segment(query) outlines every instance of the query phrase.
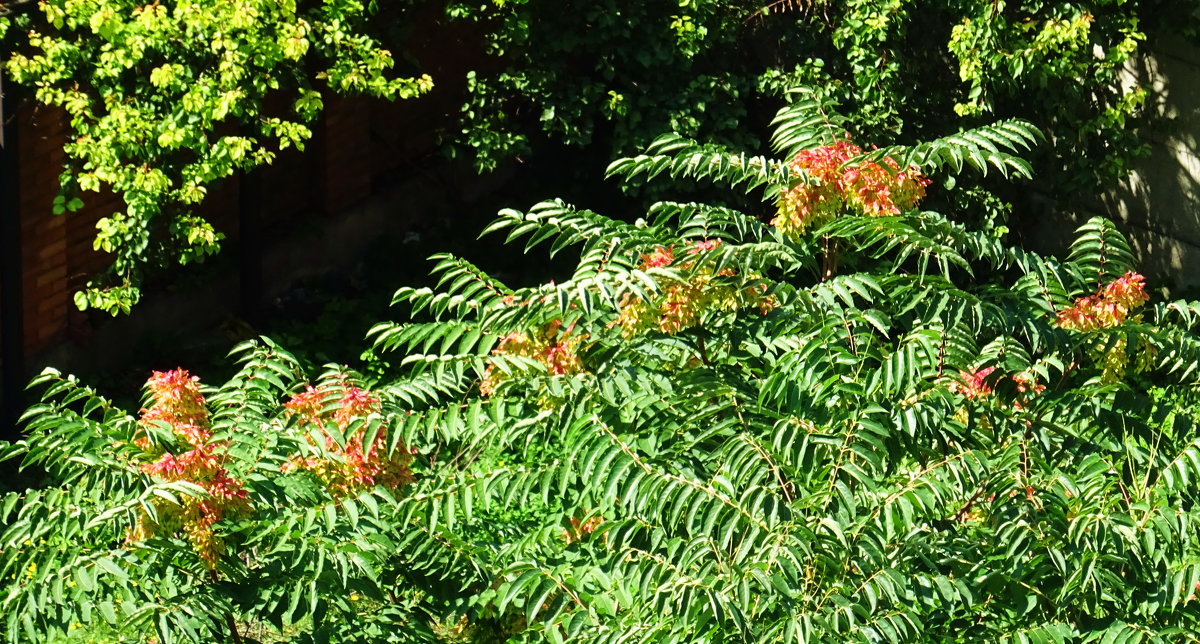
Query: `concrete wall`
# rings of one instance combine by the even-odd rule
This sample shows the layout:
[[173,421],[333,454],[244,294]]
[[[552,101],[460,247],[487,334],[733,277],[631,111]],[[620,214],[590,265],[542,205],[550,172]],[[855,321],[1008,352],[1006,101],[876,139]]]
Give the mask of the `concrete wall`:
[[1140,268],[1153,286],[1168,289],[1171,296],[1195,297],[1200,289],[1200,87],[1200,48],[1176,38],[1153,41],[1141,58],[1127,68],[1125,81],[1128,85],[1137,84],[1149,92],[1147,108],[1156,119],[1148,132],[1151,145],[1150,156],[1139,161],[1129,176],[1111,189],[1092,198],[1070,203],[1042,197],[1038,200],[1048,216],[1042,218],[1043,239],[1069,243],[1071,230],[1089,217],[1099,215],[1112,218],[1129,238],[1140,263]]

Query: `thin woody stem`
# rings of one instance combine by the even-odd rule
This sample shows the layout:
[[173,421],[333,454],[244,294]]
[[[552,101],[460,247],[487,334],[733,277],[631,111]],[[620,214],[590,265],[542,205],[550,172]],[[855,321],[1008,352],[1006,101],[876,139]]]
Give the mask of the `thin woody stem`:
[[705,340],[703,336],[698,336],[697,339],[700,360],[707,366],[711,366],[712,364],[708,354]]
[[243,644],[243,640],[237,628],[237,626],[233,616],[231,613],[226,613],[225,616],[227,625],[230,631],[231,639],[233,644]]
[[837,242],[828,236],[824,236],[822,240],[822,259],[821,280],[826,281],[833,277],[837,269],[837,263],[838,255]]

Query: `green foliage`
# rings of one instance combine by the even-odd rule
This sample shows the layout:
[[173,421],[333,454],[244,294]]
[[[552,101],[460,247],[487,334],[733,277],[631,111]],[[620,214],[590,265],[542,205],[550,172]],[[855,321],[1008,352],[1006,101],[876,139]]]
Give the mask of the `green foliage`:
[[[232,621],[294,625],[298,641],[552,641],[1045,642],[1188,641],[1200,627],[1200,528],[1193,505],[1200,488],[1200,444],[1196,437],[1200,303],[1144,303],[1128,245],[1111,223],[1088,221],[1065,261],[1028,253],[935,213],[912,208],[872,217],[850,202],[823,224],[792,235],[769,223],[782,194],[821,182],[790,163],[793,153],[842,141],[839,118],[811,95],[779,115],[781,161],[735,153],[672,135],[641,156],[614,162],[611,175],[688,177],[731,188],[727,205],[661,201],[632,224],[550,200],[527,211],[504,210],[488,232],[581,257],[573,276],[561,282],[512,289],[461,257],[436,256],[436,287],[400,289],[394,298],[427,321],[374,327],[375,351],[401,367],[380,385],[378,414],[349,430],[415,447],[414,482],[391,496],[378,488],[333,498],[279,464],[306,441],[278,403],[304,380],[286,354],[271,345],[244,349],[244,371],[210,397],[214,423],[233,444],[226,465],[244,479],[258,514],[220,526],[229,546],[214,579],[197,574],[194,552],[170,540],[129,543],[123,536],[146,498],[198,492],[149,481],[122,459],[138,423],[72,382],[48,375],[46,402],[30,411],[31,436],[8,451],[50,471],[55,486],[5,498],[0,596],[11,639],[40,637],[74,622],[125,620],[158,629],[158,637],[206,641]],[[1013,155],[1041,137],[1028,123],[1006,122],[888,153],[945,170],[1026,172]],[[1072,313],[1107,312],[1109,322],[1086,331],[1070,322]],[[874,160],[859,158],[834,170],[864,172]],[[351,591],[371,600],[360,608],[346,600]]]
[[738,50],[741,23],[758,6],[753,2],[716,0],[629,3],[612,0],[584,3],[531,0],[507,0],[491,2],[452,2],[447,10],[451,17],[487,25],[486,52],[503,62],[497,73],[473,72],[468,76],[469,99],[463,110],[463,138],[453,141],[471,147],[481,168],[492,168],[498,161],[530,151],[530,138],[542,132],[570,144],[587,144],[610,120],[620,147],[643,142],[664,131],[733,134],[746,115],[746,102],[754,92],[756,74]]
[[303,629],[326,636],[353,622],[367,635],[380,633],[371,616],[395,615],[394,609],[372,610],[381,600],[376,582],[393,574],[387,562],[394,545],[381,535],[380,508],[395,501],[382,487],[350,496],[333,496],[304,475],[283,475],[286,454],[300,452],[329,455],[325,444],[309,441],[293,417],[281,413],[280,396],[298,381],[297,367],[290,356],[270,344],[237,350],[245,367],[226,384],[210,393],[214,433],[229,444],[221,463],[248,486],[255,509],[254,517],[225,521],[218,535],[235,554],[224,558],[214,570],[204,565],[184,536],[162,533],[140,541],[133,536],[148,516],[164,522],[163,508],[187,498],[211,498],[195,482],[151,480],[136,445],[140,424],[88,388],[49,370],[34,383],[45,388],[45,402],[28,411],[30,433],[41,440],[7,446],[5,456],[23,455],[25,464],[44,467],[58,486],[6,497],[3,506],[4,537],[2,542],[6,641],[43,641],[60,637],[78,637],[79,628],[100,638],[106,630],[128,635],[157,633],[158,641],[218,641],[234,617],[242,629],[273,627],[279,634]]
[[121,0],[53,1],[39,3],[43,17],[31,25],[26,46],[7,58],[6,71],[18,82],[34,89],[39,101],[65,109],[73,132],[65,148],[68,161],[55,214],[81,207],[80,195],[108,188],[122,197],[126,208],[99,221],[95,248],[115,255],[111,273],[75,297],[78,307],[126,312],[139,298],[138,282],[144,266],[174,260],[187,265],[217,251],[222,235],[192,212],[212,184],[235,173],[271,162],[278,150],[303,146],[312,135],[308,126],[323,109],[318,79],[337,92],[360,92],[387,98],[409,98],[430,89],[429,76],[388,78],[394,57],[363,29],[368,9],[358,0],[314,3],[276,2],[188,2],[166,5]]
[[811,85],[847,107],[859,132],[881,144],[939,136],[995,118],[1028,119],[1052,135],[1043,173],[1064,189],[1089,189],[1125,174],[1130,161],[1146,151],[1137,127],[1148,90],[1119,78],[1120,72],[1141,54],[1147,33],[1193,32],[1200,15],[1178,3],[1113,0],[1055,0],[1031,2],[980,0],[867,0],[829,1],[697,0],[647,2],[510,0],[452,4],[450,15],[487,25],[489,52],[500,62],[495,72],[472,71],[468,84],[470,97],[463,110],[465,144],[474,149],[480,167],[491,167],[500,159],[524,153],[541,137],[579,145],[610,134],[615,152],[627,155],[665,130],[741,146],[755,143],[755,133],[742,125],[761,108],[762,98],[799,84]]
[[[486,55],[496,59],[469,73],[460,130],[448,143],[472,151],[480,169],[529,152],[545,137],[574,145],[605,140],[621,155],[642,147],[664,130],[754,149],[761,133],[742,127],[787,87],[807,83],[846,107],[861,135],[882,144],[936,137],[995,118],[1030,120],[1049,133],[1054,149],[1042,172],[1067,189],[1093,188],[1123,174],[1145,147],[1137,126],[1147,92],[1118,79],[1151,30],[1193,32],[1197,16],[1166,1],[1076,0],[1016,3],[987,0],[854,0],[840,3],[745,0],[550,2],[543,0],[452,2],[445,8],[451,18],[481,24]],[[143,5],[129,0],[52,1],[41,4],[42,13],[7,31],[29,35],[7,62],[7,71],[42,101],[68,110],[73,130],[57,213],[75,210],[85,192],[109,188],[123,197],[125,208],[99,222],[95,247],[115,255],[112,270],[75,297],[77,306],[125,312],[139,299],[140,274],[147,265],[197,262],[217,251],[223,235],[191,211],[216,181],[267,162],[282,148],[303,146],[323,99],[315,81],[325,80],[332,89],[392,97],[414,97],[431,87],[429,77],[389,77],[393,56],[366,30],[367,3],[353,2]]]

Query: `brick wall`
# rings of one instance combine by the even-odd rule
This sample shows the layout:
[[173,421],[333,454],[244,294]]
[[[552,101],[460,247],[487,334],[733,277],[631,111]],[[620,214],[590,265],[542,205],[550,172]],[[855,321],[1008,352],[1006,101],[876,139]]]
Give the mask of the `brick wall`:
[[45,169],[62,167],[62,142],[67,127],[61,112],[50,110],[35,110],[24,104],[17,114],[19,132],[18,145],[20,197],[23,292],[23,322],[26,339],[25,346],[27,354],[45,346],[65,328],[62,322],[68,314],[64,305],[68,300],[68,221],[66,217],[39,216],[35,213],[49,213],[57,190],[56,174]]
[[[466,69],[496,67],[496,60],[482,55],[476,26],[447,22],[440,8],[431,6],[414,19],[424,27],[413,31],[412,41],[405,47],[415,68],[432,75],[436,81],[432,94],[417,99],[392,102],[326,93],[323,117],[312,125],[314,136],[304,151],[288,150],[280,153],[273,164],[255,171],[261,197],[260,223],[266,236],[287,226],[298,216],[333,216],[368,200],[380,185],[412,173],[420,158],[436,153],[438,132],[452,126],[455,113],[462,104]],[[25,102],[18,106],[23,290],[24,351],[30,357],[65,339],[85,340],[92,332],[92,315],[78,312],[71,297],[110,263],[110,256],[92,249],[96,221],[123,208],[122,201],[109,193],[84,195],[84,209],[56,217],[51,212],[64,157],[62,148],[70,129],[61,111]],[[232,242],[238,240],[239,178],[233,177],[213,187],[198,211]],[[171,280],[158,275],[146,287],[159,288]]]
[[36,352],[63,337],[72,323],[79,324],[82,320],[72,301],[72,294],[107,263],[106,258],[92,247],[96,221],[119,206],[120,202],[112,194],[93,195],[80,212],[53,216],[53,202],[58,190],[58,175],[64,160],[63,146],[67,133],[66,117],[57,110],[25,104],[18,109],[20,179],[23,287],[23,316],[26,354]]
[[[64,337],[89,335],[88,316],[76,310],[72,295],[109,264],[110,256],[93,249],[96,221],[124,207],[120,199],[109,193],[83,195],[85,204],[81,211],[53,216],[53,203],[58,191],[58,176],[64,160],[63,144],[69,131],[62,111],[25,103],[18,109],[23,291],[23,315],[26,355],[34,355]],[[361,99],[330,100],[324,120],[317,124],[323,155],[288,150],[280,154],[273,165],[258,170],[263,195],[261,217],[264,227],[280,226],[299,213],[338,212],[369,197],[373,174],[369,150],[371,106]],[[237,240],[238,179],[233,177],[216,186],[198,211],[231,240]]]

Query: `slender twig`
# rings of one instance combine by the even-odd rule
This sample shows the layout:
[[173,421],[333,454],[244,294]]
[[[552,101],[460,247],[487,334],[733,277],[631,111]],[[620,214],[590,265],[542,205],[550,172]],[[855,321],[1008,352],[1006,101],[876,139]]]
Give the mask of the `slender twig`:
[[230,631],[232,642],[234,644],[243,644],[243,640],[237,628],[233,615],[230,613],[226,613],[226,622]]
[[823,250],[822,259],[821,281],[827,281],[833,277],[837,269],[837,254],[836,241],[831,239],[827,235],[822,238],[822,246]]
[[708,354],[704,337],[701,335],[697,335],[697,345],[699,353],[699,356],[703,364],[707,366],[712,366],[712,363]]
[[952,522],[957,522],[963,519],[971,509],[976,502],[982,495],[985,490],[986,485],[981,485],[974,494],[958,512],[951,519]]

